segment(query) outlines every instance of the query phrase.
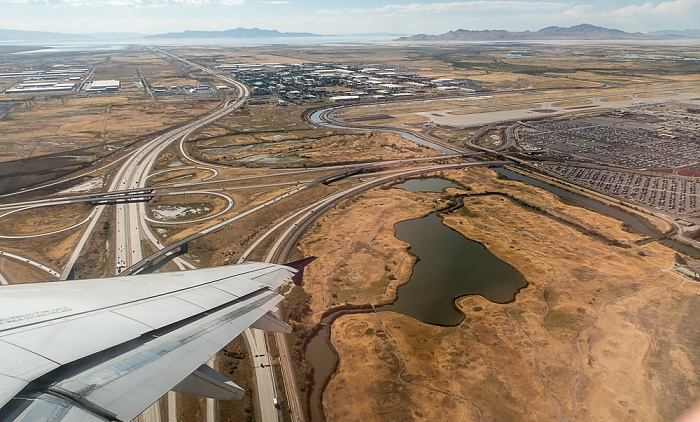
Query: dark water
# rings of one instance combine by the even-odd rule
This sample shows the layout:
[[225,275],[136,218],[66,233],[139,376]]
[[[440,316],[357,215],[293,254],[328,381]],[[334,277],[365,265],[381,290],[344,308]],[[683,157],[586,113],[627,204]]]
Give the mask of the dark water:
[[310,405],[311,421],[324,421],[324,416],[321,407],[322,394],[325,384],[335,370],[337,362],[336,354],[331,348],[329,344],[330,336],[330,326],[324,326],[308,343],[305,350],[305,359],[310,363],[314,370],[314,383],[311,390]]
[[[559,196],[578,203],[588,208],[598,212],[618,219],[624,222],[639,232],[650,237],[657,237],[659,234],[642,223],[634,214],[627,212],[621,208],[613,207],[609,205],[568,191],[551,185],[539,180],[502,168],[494,169],[494,170],[510,179],[517,180],[542,188]],[[662,239],[658,242],[673,249],[695,257],[700,257],[700,251],[690,246],[671,239]]]
[[[480,295],[493,302],[506,303],[514,300],[516,293],[527,284],[524,277],[511,266],[495,257],[482,245],[466,238],[461,234],[444,225],[441,217],[433,213],[425,217],[401,222],[396,225],[396,237],[412,245],[409,251],[419,258],[410,281],[398,289],[398,297],[394,304],[376,308],[397,312],[431,324],[453,326],[459,324],[465,316],[454,307],[454,300],[459,297],[472,294]],[[329,344],[330,327],[323,327],[308,343],[305,350],[306,360],[314,369],[314,384],[312,388],[310,402],[311,421],[324,421],[321,407],[323,388],[335,369],[337,362],[337,355]],[[406,181],[409,189],[434,189],[438,192],[448,186],[460,187],[442,178]]]
[[410,191],[411,192],[441,192],[446,188],[450,187],[455,188],[461,188],[463,187],[448,180],[439,178],[426,178],[424,179],[412,179],[400,184],[395,185],[394,187]]
[[528,184],[542,188],[557,195],[557,196],[571,200],[602,213],[622,220],[637,230],[646,234],[652,232],[638,220],[628,213],[622,210],[603,203],[568,191],[551,185],[539,180],[505,169],[494,169],[494,170],[510,179],[524,182]]
[[419,261],[414,265],[412,277],[409,282],[399,287],[397,300],[392,304],[377,309],[397,312],[420,320],[427,323],[448,326],[458,325],[465,316],[454,307],[454,299],[467,295],[480,295],[490,301],[498,303],[506,303],[514,300],[517,292],[527,284],[524,278],[517,270],[493,255],[482,245],[466,238],[461,234],[443,224],[441,217],[433,213],[425,217],[396,224],[396,237],[411,244],[409,251],[418,257]]

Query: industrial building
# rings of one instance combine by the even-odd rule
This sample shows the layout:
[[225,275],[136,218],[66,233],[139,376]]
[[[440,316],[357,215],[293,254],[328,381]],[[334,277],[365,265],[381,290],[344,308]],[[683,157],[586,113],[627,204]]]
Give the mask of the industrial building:
[[29,93],[46,92],[69,91],[75,87],[75,83],[67,83],[45,82],[27,82],[15,86],[5,91],[4,94],[16,94]]
[[336,102],[342,103],[343,102],[355,102],[360,100],[360,97],[357,95],[348,95],[346,96],[335,96],[330,98],[331,101]]
[[120,80],[97,80],[87,84],[85,88],[85,92],[109,92],[118,91],[120,87]]

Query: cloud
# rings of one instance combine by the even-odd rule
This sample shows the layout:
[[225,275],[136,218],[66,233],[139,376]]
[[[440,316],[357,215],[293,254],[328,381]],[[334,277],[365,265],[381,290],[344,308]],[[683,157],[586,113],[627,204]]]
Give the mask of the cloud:
[[321,9],[316,11],[317,14],[328,15],[337,15],[358,14],[366,13],[370,12],[369,10],[360,8],[348,9],[350,8],[344,8],[342,9]]
[[416,3],[401,5],[388,5],[378,8],[377,11],[382,12],[429,12],[440,13],[466,11],[489,11],[538,10],[558,10],[565,9],[568,4],[559,2],[540,2],[518,1],[494,1],[479,0],[473,1],[430,3]]
[[292,4],[292,2],[291,1],[275,0],[273,1],[263,1],[262,3],[266,4],[277,5],[285,5]]
[[[198,6],[210,4],[211,0],[10,0],[14,3],[32,5],[43,5],[55,7],[64,6],[70,7],[87,6],[107,6],[133,8],[159,8],[172,5],[177,6]],[[245,3],[245,0],[222,0],[230,4],[240,5]]]
[[641,5],[631,5],[616,10],[611,13],[612,16],[627,16],[633,18],[636,16],[680,16],[683,14],[693,14],[694,17],[700,19],[700,0],[674,0],[662,2],[655,6],[648,2]]
[[567,21],[576,23],[587,22],[632,31],[648,31],[664,29],[681,29],[698,27],[698,18],[700,14],[700,0],[668,0],[654,4],[650,2],[629,5],[610,10],[601,10],[589,5],[582,5],[571,8],[561,13],[561,17]]

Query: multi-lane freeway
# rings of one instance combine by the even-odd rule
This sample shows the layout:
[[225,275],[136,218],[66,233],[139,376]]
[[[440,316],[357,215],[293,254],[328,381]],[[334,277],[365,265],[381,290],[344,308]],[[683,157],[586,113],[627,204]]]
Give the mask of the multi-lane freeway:
[[[193,132],[217,120],[244,104],[249,95],[248,87],[229,77],[220,74],[184,59],[186,64],[224,80],[237,88],[238,95],[235,99],[225,102],[221,107],[194,121],[169,131],[144,144],[114,163],[106,165],[102,169],[114,164],[117,168],[103,194],[84,194],[2,205],[8,213],[20,212],[29,208],[83,202],[91,202],[95,207],[86,219],[77,225],[88,223],[81,237],[72,250],[67,264],[60,275],[54,271],[53,275],[65,279],[69,278],[75,263],[81,255],[98,222],[108,206],[115,206],[115,220],[115,261],[114,266],[117,273],[142,260],[145,243],[149,242],[159,249],[164,247],[151,232],[146,221],[145,203],[133,200],[147,199],[155,195],[152,188],[147,187],[148,178],[152,176],[151,170],[159,154],[170,145],[179,140],[183,156],[196,164],[207,164],[194,161],[183,152],[182,143]],[[250,338],[258,359],[267,356],[268,361],[259,366],[257,388],[262,420],[278,420],[278,409],[275,405],[279,394],[274,378],[266,342],[260,333],[251,333]],[[292,185],[288,191],[259,205],[210,226],[200,232],[197,236],[205,236],[231,223],[302,192],[315,184],[335,181],[326,176],[285,183],[276,183],[275,186]],[[287,252],[278,252],[292,233],[297,233],[305,220],[309,221],[312,213],[337,201],[350,193],[345,192],[322,200],[303,209],[284,220],[283,224],[297,219],[281,236],[268,256],[268,260],[280,259]],[[303,420],[303,413],[295,387],[291,362],[283,337],[278,337],[287,396],[295,420]],[[336,166],[338,178],[347,177],[363,170],[349,166]],[[159,406],[154,406],[142,415],[143,420],[161,420]],[[305,175],[312,172],[333,170],[331,168],[281,172],[277,175]],[[177,185],[172,188],[190,187],[194,184],[221,183],[221,179]],[[193,268],[191,264],[177,257],[175,262],[182,268]],[[374,165],[398,164],[399,160],[374,164]],[[423,172],[435,167],[428,164],[420,167]],[[168,414],[174,415],[173,404],[169,403]],[[177,59],[173,54],[160,50],[156,51]],[[419,162],[425,159],[405,160],[405,163]],[[174,192],[159,192],[158,195],[168,195]],[[439,160],[447,157],[433,157],[429,160]],[[211,420],[212,412],[208,412]]]

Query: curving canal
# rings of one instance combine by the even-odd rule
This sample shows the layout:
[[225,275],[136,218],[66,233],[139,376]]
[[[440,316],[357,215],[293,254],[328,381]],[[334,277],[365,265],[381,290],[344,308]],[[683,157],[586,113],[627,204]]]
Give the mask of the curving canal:
[[354,127],[342,126],[329,123],[323,120],[324,115],[339,107],[334,107],[325,109],[319,110],[310,115],[310,119],[314,124],[321,125],[332,128],[359,131],[366,131],[370,130],[376,132],[392,133],[397,134],[412,142],[428,147],[449,155],[459,155],[460,153],[448,148],[435,143],[430,142],[407,132],[393,129],[373,128]]

